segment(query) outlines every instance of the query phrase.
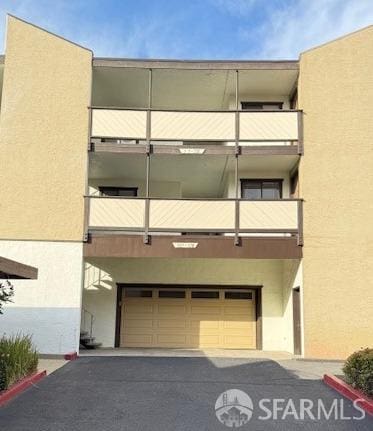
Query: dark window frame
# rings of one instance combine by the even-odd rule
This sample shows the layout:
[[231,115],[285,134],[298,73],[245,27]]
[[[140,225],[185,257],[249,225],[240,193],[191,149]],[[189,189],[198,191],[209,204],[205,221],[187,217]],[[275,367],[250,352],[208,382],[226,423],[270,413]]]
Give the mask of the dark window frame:
[[[191,299],[215,299],[219,300],[220,298],[220,292],[217,290],[192,290],[191,293]],[[217,293],[217,297],[216,295]]]
[[[125,292],[125,298],[147,298],[152,299],[153,297],[153,290],[149,289],[140,289],[142,288],[137,289],[133,288],[135,289],[126,289]],[[139,293],[139,295],[135,295],[134,293]]]
[[[270,105],[277,105],[279,111],[283,109],[283,102],[276,101],[270,102],[272,101],[241,101],[241,110],[249,111],[251,110],[255,111],[256,110],[266,110],[262,108]],[[260,109],[259,105],[260,106],[262,107]]]
[[[130,194],[128,197],[137,197],[138,195],[138,187],[130,187],[110,186],[99,186],[100,197],[101,196],[105,196],[106,193],[112,191],[118,191],[122,190],[129,191],[135,193],[131,196]],[[106,195],[109,196],[114,196],[112,197],[118,196],[122,196],[119,194],[115,195]]]
[[253,292],[249,291],[229,291],[229,290],[224,292],[224,300],[253,300]]
[[158,298],[161,299],[186,299],[186,291],[184,290],[179,290],[173,289],[175,290],[171,290],[165,289],[167,290],[159,290],[158,293]]
[[244,199],[250,200],[251,199],[244,198],[243,195],[244,187],[245,183],[261,183],[261,198],[259,199],[263,199],[263,183],[267,182],[278,183],[279,187],[279,191],[280,197],[277,199],[282,199],[283,195],[283,183],[284,179],[282,178],[257,178],[253,179],[249,178],[242,178],[241,180],[240,178],[241,186],[241,198]]

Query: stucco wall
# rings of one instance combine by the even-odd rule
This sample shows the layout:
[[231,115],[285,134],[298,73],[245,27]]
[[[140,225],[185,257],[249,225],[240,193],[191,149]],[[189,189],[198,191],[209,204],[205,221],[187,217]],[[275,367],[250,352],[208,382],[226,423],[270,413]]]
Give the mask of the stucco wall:
[[373,269],[372,257],[373,253],[373,123],[372,119],[373,103],[373,25],[363,30],[302,54],[300,61],[299,107],[304,110],[304,141],[305,153],[300,165],[300,196],[304,198],[304,311],[305,355],[309,357],[332,358],[344,358],[355,350],[368,346],[373,347],[373,296],[372,291]]
[[147,259],[91,259],[86,263],[85,280],[85,285],[83,293],[83,307],[95,315],[94,334],[103,345],[109,347],[114,345],[115,322],[116,282],[129,283],[202,284],[229,285],[263,285],[262,301],[263,311],[263,350],[284,350],[288,344],[289,335],[284,333],[283,306],[283,262],[279,260],[261,260],[197,259],[174,259],[151,258]]
[[20,332],[32,335],[35,344],[40,353],[62,354],[73,351],[77,351],[79,344],[80,312],[82,284],[82,244],[78,243],[25,241],[0,241],[0,252],[1,256],[34,266],[38,268],[38,280],[12,280],[15,290],[14,303],[5,306],[4,314],[0,318],[0,336],[4,333],[8,335]]
[[7,25],[6,53],[0,124],[0,158],[3,162],[0,171],[0,239],[63,240],[82,240],[83,234],[85,179],[87,167],[88,112],[90,96],[91,64],[91,52],[10,16]]
[[283,260],[283,309],[284,341],[284,350],[294,353],[294,337],[293,322],[293,289],[299,287],[302,296],[302,286],[303,282],[302,277],[302,261],[293,259],[295,260]]

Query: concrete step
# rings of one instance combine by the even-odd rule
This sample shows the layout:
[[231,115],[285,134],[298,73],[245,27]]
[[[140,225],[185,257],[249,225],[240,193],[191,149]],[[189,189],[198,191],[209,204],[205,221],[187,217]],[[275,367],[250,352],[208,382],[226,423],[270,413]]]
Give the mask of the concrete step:
[[96,349],[100,347],[103,344],[99,342],[95,342],[91,341],[93,342],[85,343],[83,344],[86,349]]
[[83,342],[86,343],[93,342],[95,339],[95,337],[92,337],[88,335],[82,335],[84,336],[80,336],[80,342],[83,343]]

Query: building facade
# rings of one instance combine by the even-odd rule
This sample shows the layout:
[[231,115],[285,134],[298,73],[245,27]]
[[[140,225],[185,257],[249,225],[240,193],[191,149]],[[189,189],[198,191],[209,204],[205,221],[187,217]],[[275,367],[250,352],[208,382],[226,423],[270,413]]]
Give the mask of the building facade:
[[373,26],[301,54],[297,61],[178,61],[95,58],[91,51],[9,15],[7,24],[6,49],[0,65],[1,95],[0,118],[0,181],[1,187],[0,256],[38,268],[38,279],[14,280],[15,299],[0,318],[0,333],[31,333],[40,353],[62,354],[78,350],[80,342],[94,348],[93,336],[103,347],[228,348],[285,351],[309,358],[343,358],[357,349],[373,345],[373,229],[370,219],[373,207],[373,121]]

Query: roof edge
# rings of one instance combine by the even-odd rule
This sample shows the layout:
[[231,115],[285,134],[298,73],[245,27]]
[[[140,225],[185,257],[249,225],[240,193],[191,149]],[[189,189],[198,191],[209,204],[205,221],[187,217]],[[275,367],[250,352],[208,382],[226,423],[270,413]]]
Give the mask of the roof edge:
[[46,29],[35,24],[18,17],[9,13],[7,13],[7,17],[9,18],[10,17],[33,27],[37,29],[45,32],[57,38],[75,46],[87,51],[91,53],[93,58],[94,54],[92,50],[77,43],[57,34]]
[[373,30],[373,24],[369,25],[361,28],[351,32],[347,33],[335,38],[321,44],[308,49],[300,53],[300,57],[304,54],[308,53],[334,43],[344,39],[347,39],[357,34],[365,31],[369,29]]
[[8,279],[16,278],[33,279],[38,279],[38,268],[28,265],[0,256],[0,272],[6,274]]
[[239,70],[264,70],[268,69],[281,70],[299,70],[299,60],[211,60],[187,60],[165,59],[147,59],[117,58],[93,57],[93,66],[100,67],[127,68],[147,68],[162,69],[190,69],[201,70],[205,69],[228,70],[236,69]]

